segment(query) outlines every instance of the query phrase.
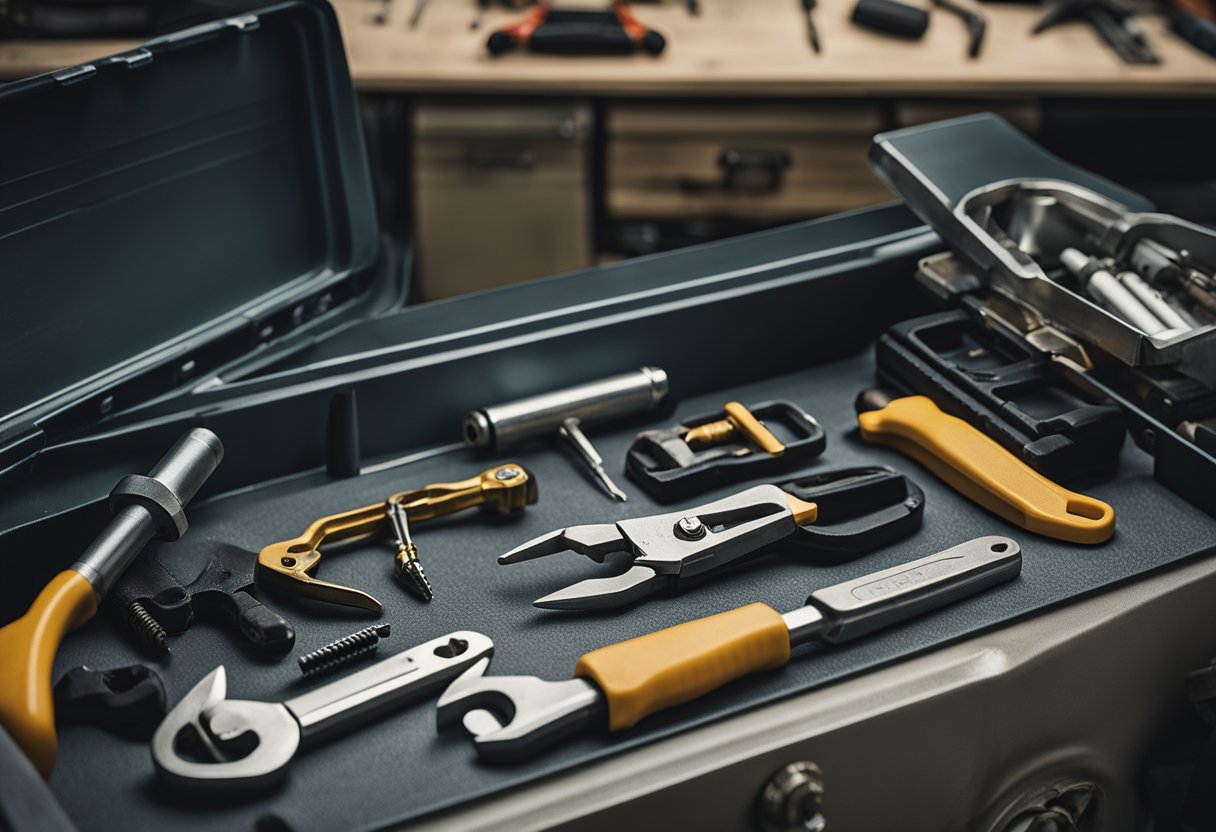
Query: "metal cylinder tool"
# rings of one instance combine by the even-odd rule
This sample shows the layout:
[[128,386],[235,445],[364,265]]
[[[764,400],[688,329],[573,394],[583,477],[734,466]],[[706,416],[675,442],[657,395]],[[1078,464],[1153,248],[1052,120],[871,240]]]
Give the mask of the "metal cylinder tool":
[[0,629],[0,721],[44,777],[50,776],[57,750],[51,677],[52,663],[63,636],[93,617],[102,598],[151,538],[175,540],[187,530],[184,508],[223,459],[223,446],[215,433],[198,427],[185,434],[147,475],[129,475],[120,481],[109,496],[113,519],[71,567],[51,580],[22,617]]
[[463,429],[466,442],[472,447],[487,452],[499,452],[531,439],[558,434],[584,462],[612,496],[624,502],[626,497],[604,470],[601,458],[582,431],[583,427],[651,411],[666,397],[669,388],[666,371],[653,367],[644,367],[639,370],[564,389],[471,411],[464,419]]

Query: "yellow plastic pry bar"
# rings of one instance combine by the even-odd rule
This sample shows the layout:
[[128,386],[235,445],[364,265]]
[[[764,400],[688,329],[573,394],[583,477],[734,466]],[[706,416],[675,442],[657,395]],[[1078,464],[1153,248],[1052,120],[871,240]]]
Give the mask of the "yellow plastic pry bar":
[[0,629],[0,722],[44,778],[50,777],[56,759],[57,747],[51,678],[54,659],[63,637],[93,616],[97,608],[97,596],[91,583],[79,572],[69,569],[60,573],[47,584],[24,615]]
[[604,695],[608,707],[610,731],[629,729],[646,716],[695,699],[731,681],[756,672],[783,667],[790,656],[789,632],[782,615],[763,603],[756,603],[672,627],[586,653],[577,664],[574,675],[594,680]]
[[857,415],[863,439],[892,447],[920,463],[965,496],[1012,523],[1033,532],[1064,541],[1093,545],[1105,543],[1115,531],[1115,511],[1107,503],[1069,490],[1042,476],[972,425],[940,410],[932,400],[921,395],[893,399],[884,406]]

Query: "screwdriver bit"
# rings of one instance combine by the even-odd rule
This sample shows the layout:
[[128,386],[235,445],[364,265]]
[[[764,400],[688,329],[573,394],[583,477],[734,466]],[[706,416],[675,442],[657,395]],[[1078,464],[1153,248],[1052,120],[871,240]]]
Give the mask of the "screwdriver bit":
[[401,502],[391,501],[387,513],[397,538],[397,552],[395,558],[395,572],[397,579],[411,591],[426,601],[432,601],[433,591],[420,562],[416,546],[413,542],[409,533],[407,512]]

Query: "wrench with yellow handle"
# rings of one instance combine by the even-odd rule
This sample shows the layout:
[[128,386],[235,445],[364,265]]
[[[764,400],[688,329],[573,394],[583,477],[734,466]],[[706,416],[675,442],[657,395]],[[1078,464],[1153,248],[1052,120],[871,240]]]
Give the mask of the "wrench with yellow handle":
[[922,395],[891,398],[878,388],[863,392],[857,399],[858,421],[863,439],[888,446],[919,462],[960,493],[1011,523],[1040,535],[1071,542],[1091,545],[1105,543],[1115,532],[1115,512],[1108,503],[1069,490],[1041,475],[969,423],[941,411],[931,399]]
[[1019,544],[1003,536],[981,537],[921,559],[814,592],[803,607],[783,614],[760,602],[588,652],[576,664],[574,678],[556,683],[529,676],[483,676],[489,661],[481,661],[453,683],[438,701],[439,728],[460,724],[471,735],[480,758],[489,762],[511,762],[525,759],[568,736],[600,725],[613,732],[629,729],[649,715],[698,698],[736,679],[785,666],[794,648],[804,644],[838,644],[961,600],[1017,576],[1022,566]]
[[130,475],[119,482],[109,496],[113,519],[72,566],[56,575],[43,589],[23,616],[0,629],[0,722],[45,778],[52,772],[57,752],[51,677],[55,655],[64,636],[93,617],[102,598],[152,537],[175,541],[187,528],[184,507],[223,459],[223,446],[213,432],[199,427],[185,434],[147,476]]

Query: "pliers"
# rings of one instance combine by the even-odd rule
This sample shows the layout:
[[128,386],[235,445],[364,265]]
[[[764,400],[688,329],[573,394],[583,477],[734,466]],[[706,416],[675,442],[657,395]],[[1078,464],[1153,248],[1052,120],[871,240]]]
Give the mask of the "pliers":
[[499,564],[511,564],[569,550],[602,563],[609,554],[625,551],[633,556],[633,565],[620,575],[584,580],[534,601],[536,607],[560,610],[592,610],[625,606],[663,589],[677,588],[694,579],[702,579],[778,545],[798,545],[815,551],[821,559],[837,562],[859,556],[912,533],[920,524],[925,496],[919,487],[899,473],[882,465],[838,470],[792,480],[779,486],[767,483],[694,508],[613,523],[573,526],[553,531],[499,556]]
[[521,761],[576,733],[602,726],[613,732],[629,729],[647,716],[698,698],[735,679],[784,666],[799,645],[836,645],[967,598],[1020,575],[1022,553],[1016,541],[1002,536],[979,537],[930,556],[813,592],[804,606],[783,614],[763,603],[755,603],[591,651],[578,659],[572,679],[551,681],[531,676],[485,676],[488,658],[469,667],[439,698],[437,720],[440,730],[460,724],[471,735],[479,758],[490,763]]

